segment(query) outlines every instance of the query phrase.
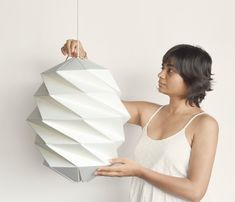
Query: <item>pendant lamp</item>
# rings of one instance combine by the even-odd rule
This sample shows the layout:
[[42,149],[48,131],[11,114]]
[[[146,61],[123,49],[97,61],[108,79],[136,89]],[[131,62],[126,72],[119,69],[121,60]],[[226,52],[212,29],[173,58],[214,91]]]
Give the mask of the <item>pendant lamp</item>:
[[123,126],[128,120],[131,117],[120,99],[120,90],[109,70],[102,67],[87,59],[72,58],[46,71],[41,73],[43,83],[34,95],[36,100],[37,106],[30,115],[27,120],[36,133],[35,143],[44,159],[44,165],[73,181],[88,181],[95,177],[94,172],[98,167],[110,165],[108,160],[118,156],[117,151],[118,147],[125,141]]

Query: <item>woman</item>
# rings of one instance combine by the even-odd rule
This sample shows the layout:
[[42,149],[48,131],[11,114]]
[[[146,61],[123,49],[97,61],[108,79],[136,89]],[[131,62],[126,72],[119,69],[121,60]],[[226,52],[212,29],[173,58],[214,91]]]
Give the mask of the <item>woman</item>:
[[[131,184],[130,197],[131,202],[177,202],[190,201],[197,202],[201,200],[206,192],[211,174],[217,146],[219,126],[216,120],[211,116],[205,113],[200,107],[200,103],[204,99],[206,92],[211,90],[211,68],[212,60],[208,53],[200,48],[189,45],[182,44],[173,47],[164,55],[162,63],[162,69],[158,76],[159,92],[169,96],[169,104],[161,106],[159,104],[139,101],[123,101],[131,116],[128,122],[142,127],[143,131],[135,150],[135,161],[124,158],[116,158],[111,160],[111,166],[102,167],[98,169],[95,174],[101,176],[110,176],[115,177],[132,176]],[[62,54],[74,57],[78,55],[76,48],[78,44],[76,40],[68,40],[62,48]],[[87,55],[79,41],[79,57],[84,59]]]

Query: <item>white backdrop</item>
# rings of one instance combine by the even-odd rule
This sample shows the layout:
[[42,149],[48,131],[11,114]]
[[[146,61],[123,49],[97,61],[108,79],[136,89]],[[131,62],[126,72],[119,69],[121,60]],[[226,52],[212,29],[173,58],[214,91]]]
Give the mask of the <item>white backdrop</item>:
[[[144,100],[163,104],[167,104],[168,98],[158,92],[156,86],[157,74],[160,70],[161,60],[164,53],[174,45],[181,43],[187,43],[201,46],[210,53],[213,59],[213,69],[215,80],[214,91],[209,93],[202,105],[203,109],[215,117],[220,125],[220,129],[218,149],[211,180],[207,194],[203,201],[218,202],[230,202],[235,201],[235,195],[234,191],[235,183],[234,174],[235,166],[233,153],[234,153],[235,132],[233,124],[235,111],[233,105],[235,98],[233,87],[234,75],[234,49],[235,45],[234,10],[235,4],[233,0],[199,0],[195,1],[187,0],[170,1],[144,0],[80,0],[80,39],[88,53],[89,58],[99,64],[111,70],[122,92],[122,100]],[[19,1],[7,0],[0,0],[0,94],[1,98],[0,113],[1,129],[0,138],[0,201],[49,202],[54,201],[61,202],[68,201],[73,202],[77,201],[90,202],[96,201],[109,202],[127,202],[128,200],[130,178],[117,178],[99,177],[87,183],[73,183],[60,176],[42,165],[42,158],[34,144],[34,133],[25,120],[35,107],[33,95],[40,85],[42,81],[40,73],[61,62],[65,59],[60,52],[60,48],[67,38],[76,38],[76,0],[23,0]],[[133,150],[141,131],[140,127],[129,124],[125,124],[126,141],[119,151],[121,156],[132,158]]]

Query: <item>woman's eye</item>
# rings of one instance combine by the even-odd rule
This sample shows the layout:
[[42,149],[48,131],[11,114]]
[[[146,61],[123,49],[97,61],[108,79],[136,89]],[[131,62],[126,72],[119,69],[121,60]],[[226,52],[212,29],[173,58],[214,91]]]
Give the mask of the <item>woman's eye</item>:
[[175,71],[171,69],[168,69],[169,74],[170,73],[173,73]]

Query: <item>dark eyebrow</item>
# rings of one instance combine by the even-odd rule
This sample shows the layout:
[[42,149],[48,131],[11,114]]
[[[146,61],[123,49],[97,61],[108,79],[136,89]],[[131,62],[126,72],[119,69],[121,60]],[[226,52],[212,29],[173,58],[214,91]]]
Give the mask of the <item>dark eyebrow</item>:
[[169,67],[175,69],[176,71],[176,68],[174,64],[168,63],[162,63],[162,68],[165,64],[169,69]]
[[175,69],[175,65],[171,63],[162,63],[162,66],[166,65],[166,66],[170,67],[174,67]]
[[174,67],[175,68],[174,64],[167,63],[166,66],[170,67]]

